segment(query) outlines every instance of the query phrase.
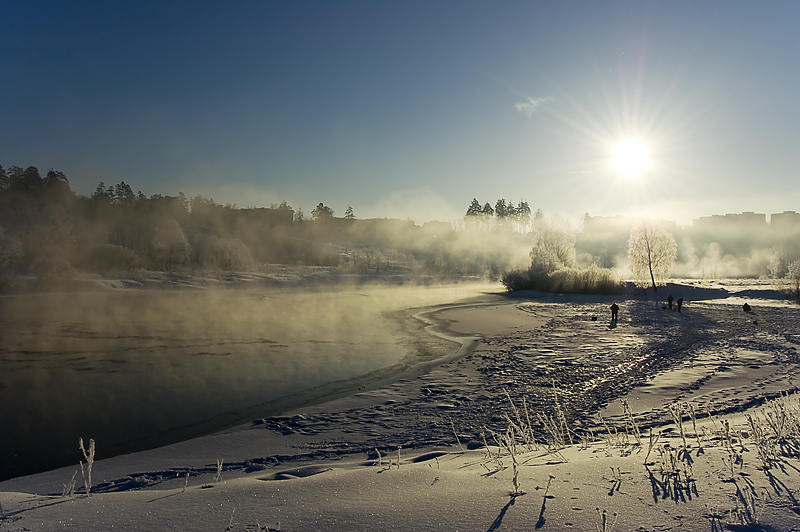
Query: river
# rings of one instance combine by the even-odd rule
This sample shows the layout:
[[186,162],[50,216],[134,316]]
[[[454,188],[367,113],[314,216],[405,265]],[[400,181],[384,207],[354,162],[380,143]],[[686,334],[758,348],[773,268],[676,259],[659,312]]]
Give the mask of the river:
[[96,440],[98,459],[161,446],[385,382],[457,352],[459,345],[429,333],[414,315],[416,309],[455,303],[498,288],[485,285],[465,286],[301,289],[141,290],[29,295],[0,297],[0,428],[0,481],[78,462],[78,438]]

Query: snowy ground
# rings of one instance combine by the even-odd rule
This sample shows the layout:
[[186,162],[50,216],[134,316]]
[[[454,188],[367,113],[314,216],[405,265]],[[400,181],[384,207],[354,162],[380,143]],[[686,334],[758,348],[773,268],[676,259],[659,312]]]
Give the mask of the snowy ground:
[[[0,482],[0,531],[13,530],[362,530],[800,530],[800,461],[791,436],[763,468],[771,419],[783,412],[786,428],[800,413],[793,396],[781,399],[783,393],[795,391],[800,363],[800,307],[782,300],[766,286],[718,285],[662,287],[658,297],[616,298],[621,308],[618,324],[609,322],[609,298],[523,294],[494,297],[422,312],[431,332],[461,337],[464,346],[450,360],[426,372],[376,389],[159,449],[97,461],[93,467],[92,496],[85,496],[79,471],[75,496],[61,496],[76,467]],[[517,438],[513,455],[496,440],[513,424],[531,427],[535,443]],[[681,313],[664,308],[667,291],[686,300]],[[754,310],[743,313],[741,302],[748,301]]]

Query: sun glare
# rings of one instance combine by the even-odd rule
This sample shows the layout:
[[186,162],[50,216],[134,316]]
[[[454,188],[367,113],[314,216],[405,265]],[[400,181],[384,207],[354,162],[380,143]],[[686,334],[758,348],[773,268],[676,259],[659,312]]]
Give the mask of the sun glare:
[[614,156],[613,163],[615,168],[624,175],[630,177],[635,177],[641,174],[643,170],[647,167],[649,162],[646,148],[640,141],[633,139],[628,139],[614,148]]

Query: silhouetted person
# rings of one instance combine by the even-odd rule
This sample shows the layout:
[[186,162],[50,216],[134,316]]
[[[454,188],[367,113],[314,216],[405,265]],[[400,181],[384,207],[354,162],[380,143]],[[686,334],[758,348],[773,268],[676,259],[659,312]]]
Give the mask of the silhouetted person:
[[611,316],[612,322],[616,322],[617,320],[618,315],[619,307],[616,303],[612,303],[610,307],[611,311]]
[[682,297],[677,300],[677,311],[680,312],[681,312],[681,308],[684,300],[683,299]]
[[750,312],[751,310],[751,308],[749,304],[745,302],[742,307],[744,312]]
[[673,301],[674,299],[672,295],[670,294],[667,299],[668,304],[668,308],[671,310],[673,307]]

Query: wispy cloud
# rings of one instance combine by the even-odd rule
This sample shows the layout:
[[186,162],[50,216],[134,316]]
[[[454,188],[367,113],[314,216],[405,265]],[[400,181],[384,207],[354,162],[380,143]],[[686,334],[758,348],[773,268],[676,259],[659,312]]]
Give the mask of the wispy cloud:
[[525,101],[516,103],[515,106],[516,110],[520,113],[531,117],[536,113],[541,106],[551,101],[553,99],[550,97],[533,99],[535,98],[528,97]]

